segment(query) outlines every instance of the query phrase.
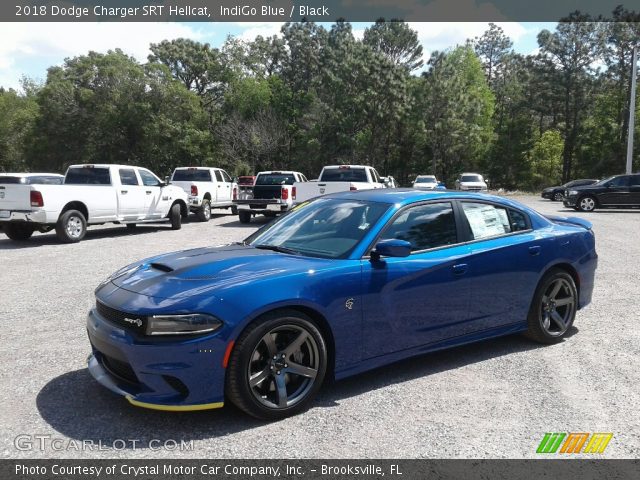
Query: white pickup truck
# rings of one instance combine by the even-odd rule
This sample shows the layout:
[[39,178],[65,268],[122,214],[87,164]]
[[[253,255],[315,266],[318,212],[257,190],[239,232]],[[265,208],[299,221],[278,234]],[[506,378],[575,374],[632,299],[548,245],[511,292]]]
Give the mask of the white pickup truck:
[[180,229],[182,217],[188,215],[187,195],[181,188],[166,184],[147,169],[126,165],[70,165],[62,185],[0,184],[0,225],[7,236],[13,240],[27,240],[35,231],[46,232],[55,228],[58,238],[65,243],[79,242],[85,236],[87,225],[103,224],[109,222],[126,224],[130,228],[135,227],[136,223],[170,221],[173,229]]
[[211,217],[211,209],[216,208],[230,208],[233,214],[237,214],[236,208],[232,201],[238,197],[238,186],[224,170],[219,168],[199,167],[182,167],[174,169],[171,179],[171,184],[181,187],[188,195],[188,204],[191,211],[195,212],[199,220],[205,222],[209,221]]
[[306,178],[302,173],[293,171],[264,171],[258,173],[253,188],[253,193],[252,198],[246,199],[238,199],[233,202],[237,206],[240,223],[249,223],[253,215],[260,214],[270,217],[274,217],[289,210],[293,205],[293,200],[296,194],[294,185],[302,185],[308,182]]
[[317,182],[315,181],[299,184],[295,182],[293,201],[297,204],[318,196],[345,191],[354,191],[358,190],[386,188],[386,185],[374,168],[369,166],[355,165],[333,165],[324,167]]

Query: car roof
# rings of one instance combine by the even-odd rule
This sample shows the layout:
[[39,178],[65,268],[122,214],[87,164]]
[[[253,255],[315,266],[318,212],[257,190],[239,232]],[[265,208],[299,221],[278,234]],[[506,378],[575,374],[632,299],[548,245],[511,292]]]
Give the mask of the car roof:
[[367,201],[392,204],[406,204],[423,201],[433,200],[456,199],[466,199],[492,201],[499,202],[505,204],[512,204],[512,202],[506,198],[482,193],[448,190],[440,190],[428,191],[409,188],[400,188],[398,189],[371,189],[356,191],[342,192],[326,195],[322,198],[336,198]]
[[65,176],[60,174],[54,173],[38,173],[34,172],[24,173],[19,173],[1,172],[0,176],[24,177],[42,176],[59,177],[63,177]]

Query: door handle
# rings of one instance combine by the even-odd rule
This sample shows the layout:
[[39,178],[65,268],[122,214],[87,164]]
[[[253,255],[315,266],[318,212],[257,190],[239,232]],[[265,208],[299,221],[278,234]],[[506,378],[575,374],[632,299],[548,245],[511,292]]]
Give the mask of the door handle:
[[457,264],[452,267],[453,273],[456,275],[461,275],[465,274],[468,268],[468,264]]
[[535,256],[539,255],[541,251],[541,247],[539,246],[532,246],[530,247],[529,248],[529,254],[533,256]]
[[146,193],[147,195],[152,194],[152,191],[146,191]]
[[127,194],[128,192],[128,190],[121,190],[122,195],[123,194]]

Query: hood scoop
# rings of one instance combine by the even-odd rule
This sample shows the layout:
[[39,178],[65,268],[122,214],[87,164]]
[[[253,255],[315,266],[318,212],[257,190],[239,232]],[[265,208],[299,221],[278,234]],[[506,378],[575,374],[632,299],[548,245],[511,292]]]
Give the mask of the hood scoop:
[[149,267],[155,269],[168,273],[173,271],[175,270],[171,267],[167,265],[160,263],[153,262],[155,263],[149,263]]

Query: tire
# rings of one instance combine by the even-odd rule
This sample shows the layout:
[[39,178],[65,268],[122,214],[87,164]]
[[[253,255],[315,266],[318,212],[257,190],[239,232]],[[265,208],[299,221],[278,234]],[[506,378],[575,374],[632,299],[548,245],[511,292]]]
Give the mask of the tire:
[[58,239],[62,242],[67,243],[76,243],[82,240],[86,234],[87,226],[86,220],[84,216],[80,211],[71,209],[64,212],[59,218],[55,228]]
[[562,201],[563,199],[563,194],[559,192],[557,192],[553,194],[553,201]]
[[180,230],[182,225],[182,218],[180,204],[176,203],[172,205],[169,213],[169,217],[171,225],[171,230]]
[[211,204],[209,200],[204,198],[201,208],[198,210],[197,215],[198,220],[202,222],[207,222],[210,220],[211,216]]
[[239,211],[239,219],[240,223],[246,224],[250,223],[251,219],[251,213],[247,211]]
[[597,201],[594,197],[589,195],[586,195],[578,199],[576,205],[580,211],[585,212],[589,212],[594,211],[597,205]]
[[27,224],[19,223],[6,223],[3,230],[7,237],[15,241],[25,241],[29,239],[35,231],[33,227]]
[[133,223],[127,223],[126,226],[127,229],[130,230],[135,230],[137,228],[137,224]]
[[540,343],[547,344],[554,344],[561,341],[574,322],[578,303],[578,295],[574,280],[566,271],[559,269],[552,269],[541,280],[534,295],[528,316],[528,328],[526,336]]
[[233,206],[232,205],[231,210],[232,215],[236,215],[238,214],[238,210],[237,206]]
[[[317,327],[309,317],[294,310],[281,310],[263,316],[251,324],[240,336],[236,342],[229,361],[225,384],[225,391],[228,397],[236,406],[250,415],[263,420],[278,420],[298,413],[306,409],[313,400],[322,384],[327,370],[327,350],[325,340]],[[294,369],[302,373],[294,373]]]

